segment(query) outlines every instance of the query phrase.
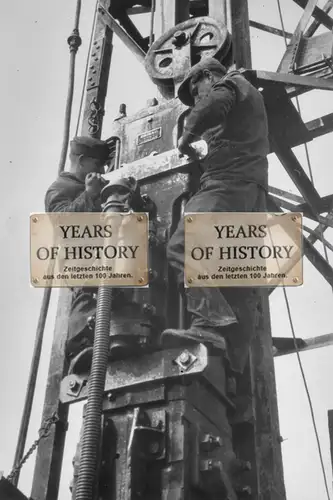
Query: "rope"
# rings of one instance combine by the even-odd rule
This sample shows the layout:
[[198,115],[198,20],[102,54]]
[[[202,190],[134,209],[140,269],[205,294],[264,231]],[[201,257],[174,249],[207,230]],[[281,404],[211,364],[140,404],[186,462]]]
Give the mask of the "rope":
[[[43,297],[37,326],[33,353],[26,394],[19,431],[13,466],[15,470],[22,460],[29,426],[36,384],[41,353],[45,327],[50,302],[52,287],[44,289]],[[82,42],[79,33],[79,23],[81,8],[81,0],[77,0],[77,3],[75,16],[74,29],[71,35],[68,39],[68,43],[70,47],[70,69],[68,93],[66,106],[63,142],[58,172],[63,172],[65,164],[69,140],[70,126],[72,105],[74,89],[75,69],[75,57],[78,49]],[[17,486],[19,480],[20,468],[11,479],[13,485]]]
[[95,27],[97,15],[99,0],[97,0],[96,3],[93,21],[88,51],[88,56],[87,56],[85,69],[83,85],[81,94],[79,110],[77,123],[76,128],[75,135],[77,137],[80,124],[80,120],[81,118],[83,105],[86,86],[88,74],[89,66],[89,57],[91,53]]
[[[289,321],[298,362],[302,377],[304,386],[306,393],[310,410],[312,422],[315,434],[320,461],[327,497],[330,500],[330,496],[323,458],[321,446],[316,421],[312,401],[307,382],[297,343],[291,312],[289,301],[285,287],[283,287],[283,291],[288,314]],[[282,10],[280,0],[277,0],[277,2],[281,26],[284,36],[284,40],[286,49],[288,45],[284,25]],[[305,152],[312,184],[314,185],[312,167],[307,145],[305,142]],[[319,223],[319,230],[321,233],[323,246],[324,248],[326,261],[328,261],[327,249],[324,240],[322,227]],[[301,117],[300,107],[298,97],[296,97],[297,109]]]
[[289,321],[293,338],[295,350],[305,389],[308,401],[314,430],[320,459],[321,467],[324,479],[325,487],[328,500],[330,500],[330,496],[328,487],[328,483],[324,465],[323,457],[320,442],[318,431],[315,418],[313,406],[305,374],[300,356],[295,333],[290,307],[289,301],[285,287],[283,287],[283,291],[288,314]]

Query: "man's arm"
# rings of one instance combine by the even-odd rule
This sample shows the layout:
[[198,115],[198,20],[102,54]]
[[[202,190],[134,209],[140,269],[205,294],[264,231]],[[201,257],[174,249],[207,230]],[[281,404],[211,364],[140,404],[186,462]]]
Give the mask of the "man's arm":
[[209,95],[199,101],[192,110],[188,118],[182,139],[184,143],[189,143],[200,137],[205,131],[218,125],[224,126],[227,116],[236,101],[236,91],[231,82],[224,81],[215,85]]
[[96,203],[99,197],[95,198],[85,190],[80,194],[73,200],[68,199],[68,196],[62,191],[55,187],[51,186],[47,192],[45,198],[45,212],[90,212],[95,210],[99,206]]

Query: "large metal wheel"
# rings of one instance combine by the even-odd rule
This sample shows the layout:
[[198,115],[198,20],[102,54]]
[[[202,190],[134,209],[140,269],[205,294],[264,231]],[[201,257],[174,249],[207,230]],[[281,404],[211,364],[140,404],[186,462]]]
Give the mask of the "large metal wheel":
[[145,66],[148,73],[153,82],[158,86],[162,94],[166,97],[173,97],[174,82],[173,59],[173,50],[175,45],[179,44],[191,42],[191,62],[192,66],[200,61],[203,57],[214,57],[227,66],[231,64],[232,55],[231,46],[231,36],[224,25],[209,17],[196,17],[188,20],[170,29],[152,44],[146,56]]

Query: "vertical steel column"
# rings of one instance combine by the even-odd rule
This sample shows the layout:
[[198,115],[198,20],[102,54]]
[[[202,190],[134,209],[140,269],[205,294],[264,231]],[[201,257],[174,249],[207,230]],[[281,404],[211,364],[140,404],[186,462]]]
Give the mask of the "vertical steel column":
[[235,62],[237,68],[245,67],[250,69],[252,65],[250,36],[249,23],[248,4],[247,0],[230,0],[230,11],[232,35],[233,51],[234,62]]
[[184,21],[189,19],[189,0],[161,0],[161,22],[162,34],[167,30]]
[[227,0],[208,0],[208,13],[209,17],[210,17],[218,21],[219,21],[225,25],[227,25]]
[[52,416],[55,411],[58,415],[60,420],[56,425],[52,427],[49,434],[46,438],[42,439],[38,447],[37,455],[32,486],[31,497],[35,500],[56,500],[58,496],[60,478],[67,426],[68,412],[68,406],[61,404],[59,400],[61,379],[66,375],[66,366],[65,347],[67,338],[68,320],[71,304],[71,292],[67,289],[63,289],[60,293],[56,318],[53,343],[51,351],[49,370],[43,412],[42,421]]
[[[95,30],[89,64],[89,70],[87,78],[86,96],[83,116],[82,131],[82,135],[89,135],[97,138],[101,138],[101,133],[104,114],[104,108],[107,91],[111,62],[113,33],[106,23],[105,19],[106,15],[101,8],[98,8]],[[105,10],[109,10],[110,6],[112,0],[101,0],[100,3]]]
[[[248,433],[254,433],[245,440],[254,448],[247,451],[255,464],[256,478],[256,491],[252,492],[255,498],[269,500],[285,500],[286,496],[284,482],[278,412],[272,344],[269,303],[268,293],[263,289],[260,294],[260,302],[258,307],[259,317],[256,327],[256,333],[251,345],[249,361],[244,377],[249,377],[251,381],[251,394],[254,419],[252,432],[248,427]],[[248,4],[247,0],[231,0],[230,5],[230,12],[232,31],[233,57],[237,68],[245,67],[250,69],[252,65],[251,58],[250,33],[249,25]]]

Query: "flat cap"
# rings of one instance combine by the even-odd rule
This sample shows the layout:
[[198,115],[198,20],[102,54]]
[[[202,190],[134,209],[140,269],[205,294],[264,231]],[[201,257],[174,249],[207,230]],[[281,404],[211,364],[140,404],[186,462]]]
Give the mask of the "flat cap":
[[194,101],[191,95],[189,85],[192,78],[205,69],[219,73],[221,77],[227,73],[227,69],[216,59],[212,57],[205,57],[198,63],[191,68],[188,72],[180,86],[178,90],[178,96],[181,102],[188,106],[194,106]]
[[89,157],[96,158],[106,162],[109,156],[109,148],[106,142],[104,141],[87,136],[77,136],[73,138],[70,144],[70,150],[72,154],[79,155],[83,155]]

